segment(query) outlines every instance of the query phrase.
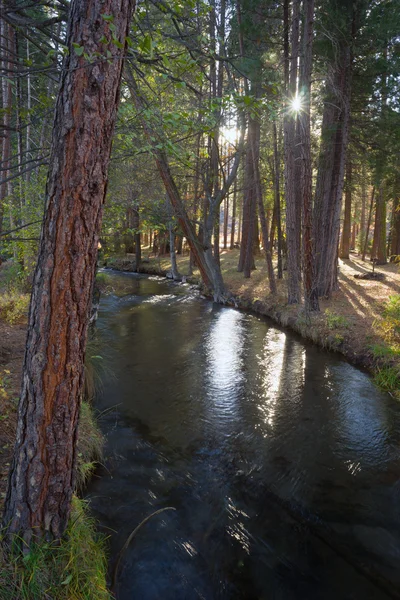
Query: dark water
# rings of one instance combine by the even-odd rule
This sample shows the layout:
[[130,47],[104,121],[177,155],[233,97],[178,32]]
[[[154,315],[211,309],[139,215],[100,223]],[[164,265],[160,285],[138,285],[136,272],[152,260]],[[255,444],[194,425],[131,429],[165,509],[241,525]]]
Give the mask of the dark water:
[[136,275],[112,275],[122,288],[117,295],[103,296],[98,324],[99,351],[107,367],[102,390],[96,402],[102,428],[107,435],[104,465],[87,492],[103,530],[110,534],[111,567],[129,534],[145,516],[168,505],[177,509],[154,517],[139,531],[122,558],[117,587],[118,599],[162,600],[221,599],[377,599],[400,596],[400,405],[376,389],[368,377],[335,355],[325,353],[263,319],[200,299],[186,287]]

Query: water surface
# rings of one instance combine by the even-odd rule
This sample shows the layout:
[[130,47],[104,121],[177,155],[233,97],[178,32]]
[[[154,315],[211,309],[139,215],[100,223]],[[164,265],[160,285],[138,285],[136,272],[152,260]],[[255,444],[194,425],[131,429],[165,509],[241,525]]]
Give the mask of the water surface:
[[143,276],[114,274],[120,291],[102,298],[97,333],[104,365],[103,387],[96,400],[101,426],[107,437],[104,463],[87,494],[104,531],[110,534],[111,567],[129,534],[146,515],[167,505],[177,509],[155,517],[140,530],[122,558],[117,585],[118,598],[147,600],[236,599],[358,599],[363,600],[400,597],[400,478],[400,406],[374,386],[369,377],[334,354],[324,352],[262,318],[202,300],[190,288]]

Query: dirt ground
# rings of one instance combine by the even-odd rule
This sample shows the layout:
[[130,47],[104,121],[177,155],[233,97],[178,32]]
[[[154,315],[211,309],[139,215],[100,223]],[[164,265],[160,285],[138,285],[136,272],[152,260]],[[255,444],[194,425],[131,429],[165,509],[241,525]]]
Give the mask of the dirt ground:
[[25,348],[26,334],[26,322],[14,325],[10,325],[0,320],[0,506],[5,495],[9,464],[11,459],[15,436],[17,407],[20,387],[22,367]]

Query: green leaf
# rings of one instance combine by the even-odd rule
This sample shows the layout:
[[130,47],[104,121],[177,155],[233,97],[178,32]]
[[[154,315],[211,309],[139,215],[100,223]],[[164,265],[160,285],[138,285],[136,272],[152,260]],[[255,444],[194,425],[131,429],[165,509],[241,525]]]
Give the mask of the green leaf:
[[109,22],[113,22],[114,20],[114,16],[109,14],[103,14],[101,15],[104,21]]
[[80,44],[74,43],[72,45],[74,49],[76,55],[78,56],[82,56],[84,52],[84,47],[79,45]]

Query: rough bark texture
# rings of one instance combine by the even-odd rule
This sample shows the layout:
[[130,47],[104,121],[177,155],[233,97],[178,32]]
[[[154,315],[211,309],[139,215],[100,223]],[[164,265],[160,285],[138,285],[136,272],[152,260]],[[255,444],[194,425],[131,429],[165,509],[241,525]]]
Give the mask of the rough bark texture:
[[[293,4],[291,24],[291,54],[284,57],[289,66],[288,79],[286,83],[286,95],[284,125],[285,159],[285,183],[286,217],[287,265],[288,303],[292,304],[300,302],[300,263],[301,259],[298,244],[300,228],[299,213],[296,203],[296,189],[298,185],[296,181],[295,151],[296,117],[291,109],[291,102],[296,95],[297,83],[297,65],[299,45],[299,22],[300,0],[293,0]],[[285,29],[289,29],[289,24],[285,22]]]
[[310,108],[311,98],[312,50],[314,10],[314,0],[308,0],[305,11],[302,43],[303,47],[300,77],[300,87],[303,97],[303,106],[299,116],[299,130],[301,177],[302,206],[303,242],[302,254],[303,258],[304,302],[306,311],[312,311],[319,310],[318,296],[315,277],[315,259],[312,220],[312,175],[311,142]]
[[400,254],[400,196],[396,196],[393,202],[392,232],[391,239],[390,260],[391,262],[397,260],[397,258]]
[[[282,253],[282,225],[281,221],[280,186],[280,163],[278,149],[277,130],[275,121],[273,123],[273,134],[274,156],[274,204],[276,216],[277,240],[277,257],[278,279],[283,279]],[[272,243],[271,245],[271,252],[272,250]]]
[[362,253],[362,261],[365,261],[365,257],[367,250],[368,246],[369,234],[371,224],[373,208],[374,203],[375,187],[373,187],[372,191],[370,204],[369,213],[366,230],[365,237],[364,245]]
[[350,156],[346,163],[346,172],[345,195],[344,220],[343,223],[342,235],[339,255],[341,259],[349,259],[351,232],[351,220],[352,198],[352,166]]
[[322,126],[321,141],[314,209],[314,236],[316,244],[316,258],[318,289],[319,296],[329,296],[338,286],[337,262],[340,225],[340,216],[349,123],[350,102],[351,64],[350,48],[345,41],[335,62],[332,66],[328,79]]
[[[124,50],[119,50],[111,40],[115,36],[124,46],[134,4],[133,0],[73,0],[70,7],[70,21],[67,39],[69,53],[65,61],[56,107],[50,165],[46,194],[46,211],[43,224],[38,263],[34,278],[14,457],[11,469],[3,522],[10,538],[19,533],[28,544],[33,537],[61,538],[68,521],[71,499],[75,484],[76,445],[78,417],[84,373],[83,368],[88,321],[96,263],[98,240],[107,180],[107,172],[117,108]],[[90,63],[75,53],[73,43],[83,47],[87,54],[111,52],[112,59]],[[114,33],[102,14],[113,15]]]
[[382,265],[387,263],[386,246],[386,203],[384,193],[384,183],[381,182],[376,202],[376,211],[374,235],[373,248],[371,255],[371,259],[376,259],[376,264]]

